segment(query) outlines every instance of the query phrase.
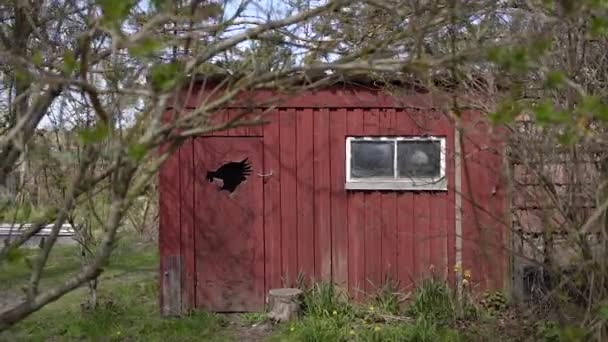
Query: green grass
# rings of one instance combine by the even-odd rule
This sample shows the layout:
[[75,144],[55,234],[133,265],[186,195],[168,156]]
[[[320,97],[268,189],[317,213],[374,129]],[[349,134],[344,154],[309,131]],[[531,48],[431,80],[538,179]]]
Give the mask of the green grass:
[[[239,315],[236,323],[229,322],[230,316],[200,312],[187,317],[169,319],[160,317],[158,301],[158,258],[156,247],[138,243],[132,237],[119,241],[108,266],[100,278],[98,290],[98,308],[84,312],[80,305],[86,297],[86,289],[79,289],[48,305],[0,336],[0,341],[215,341],[239,340],[254,335],[254,329],[267,319],[263,313],[252,313]],[[351,302],[346,295],[330,284],[324,283],[315,284],[304,291],[303,306],[304,314],[302,319],[275,327],[266,340],[273,342],[376,341],[422,342],[433,341],[444,342],[478,340],[481,330],[473,331],[464,330],[454,323],[463,316],[459,315],[462,305],[445,284],[437,281],[429,281],[419,284],[408,308],[403,308],[396,284],[384,287],[364,305]],[[55,285],[80,267],[77,247],[60,247],[53,251],[42,283],[43,287]],[[32,258],[39,250],[29,250],[14,261],[0,265],[0,291],[16,290],[29,278],[28,258]],[[493,323],[485,322],[483,336],[493,338],[497,336]]]
[[416,288],[413,302],[408,309],[409,313],[415,317],[423,317],[444,323],[449,322],[456,318],[457,309],[455,295],[445,282],[429,279],[422,282]]
[[269,320],[269,319],[266,313],[262,312],[253,312],[251,313],[244,313],[240,315],[241,321],[247,326],[251,326],[265,322]]
[[[81,304],[86,295],[85,289],[79,289],[46,306],[0,336],[0,341],[77,341],[86,340],[121,341],[125,340],[142,341],[216,341],[232,340],[230,331],[224,327],[225,323],[223,316],[202,312],[178,319],[163,318],[159,315],[157,266],[158,258],[155,246],[143,246],[128,240],[118,244],[110,263],[100,278],[98,288],[98,307],[94,310],[82,312]],[[70,273],[77,271],[80,265],[77,247],[62,247],[54,250],[52,254],[42,282],[42,287],[56,285]],[[37,251],[26,250],[23,258],[0,266],[0,290],[18,290],[17,286],[27,281],[29,274],[26,258],[31,258]]]
[[[18,256],[13,258],[13,260],[0,263],[0,290],[14,289],[25,284],[29,278],[31,271],[31,265],[40,249],[20,249]],[[74,272],[78,270],[80,266],[80,262],[78,258],[78,252],[77,248],[60,246],[55,248],[51,253],[47,266],[44,271],[41,281],[41,288],[55,284],[62,279],[66,274]]]
[[352,314],[354,311],[345,295],[341,293],[330,283],[315,283],[309,288],[305,290],[303,301],[303,309],[307,315],[315,317],[332,317],[338,315],[343,316]]
[[[154,271],[158,270],[158,255],[155,247],[140,245],[129,239],[118,243],[113,253],[108,266],[103,274],[101,279],[125,274],[131,274]],[[41,283],[42,288],[59,284],[67,275],[77,272],[81,266],[79,255],[79,248],[72,246],[55,246],[52,251],[42,276]],[[31,266],[40,250],[36,249],[20,249],[18,257],[13,260],[0,263],[0,290],[19,288],[26,284],[31,272]]]
[[45,217],[45,214],[50,208],[42,206],[34,206],[28,203],[20,205],[16,205],[9,203],[0,203],[0,222],[5,223],[18,223],[33,222]]
[[358,305],[351,303],[330,284],[315,284],[305,292],[303,301],[304,307],[304,317],[298,321],[282,326],[274,335],[270,337],[269,341],[319,342],[326,341],[396,341],[411,342],[444,341],[462,341],[460,333],[445,325],[441,326],[425,316],[414,318],[400,315],[399,302],[392,288],[383,289],[366,305]]
[[383,287],[378,288],[376,295],[372,298],[379,310],[395,315],[400,313],[403,300],[399,288],[400,283],[392,280],[393,279],[387,278]]
[[12,332],[13,341],[46,341],[50,339],[67,340],[98,340],[106,338],[110,340],[123,340],[128,339],[154,341],[171,341],[228,340],[228,335],[222,332],[223,319],[219,316],[206,313],[199,313],[179,319],[162,319],[158,313],[157,294],[158,296],[157,280],[153,277],[144,277],[136,281],[122,283],[118,280],[107,281],[105,285],[101,283],[98,308],[88,312],[81,312],[79,295],[72,294],[61,300],[48,306],[17,325]]
[[339,342],[354,341],[378,342],[383,341],[392,342],[442,342],[463,341],[459,333],[455,330],[444,327],[440,327],[428,320],[422,319],[410,323],[388,324],[358,324],[354,322],[337,319],[316,319],[308,317],[285,328],[278,334],[272,337],[269,341],[291,341],[314,342],[335,341]]

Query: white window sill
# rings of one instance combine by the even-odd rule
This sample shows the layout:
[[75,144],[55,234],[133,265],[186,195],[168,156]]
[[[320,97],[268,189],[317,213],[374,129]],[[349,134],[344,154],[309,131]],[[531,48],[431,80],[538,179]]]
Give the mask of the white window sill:
[[345,184],[345,190],[391,190],[414,191],[447,191],[447,180],[445,177],[436,181],[429,180],[405,181],[397,181],[389,180],[385,181],[371,180],[367,180],[347,181]]

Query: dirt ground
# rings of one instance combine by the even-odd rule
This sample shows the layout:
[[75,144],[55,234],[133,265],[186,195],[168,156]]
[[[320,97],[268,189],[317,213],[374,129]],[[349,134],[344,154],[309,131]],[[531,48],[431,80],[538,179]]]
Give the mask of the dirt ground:
[[274,327],[270,321],[268,321],[252,324],[245,322],[240,314],[226,314],[225,316],[229,330],[233,330],[233,335],[236,341],[251,342],[256,342],[265,341],[269,337],[272,332]]

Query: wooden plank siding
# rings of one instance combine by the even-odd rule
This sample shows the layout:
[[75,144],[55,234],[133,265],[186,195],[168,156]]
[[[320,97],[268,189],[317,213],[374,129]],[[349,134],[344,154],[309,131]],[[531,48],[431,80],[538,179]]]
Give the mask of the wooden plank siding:
[[331,228],[332,264],[332,278],[335,283],[342,288],[349,290],[350,278],[349,262],[350,248],[349,244],[348,211],[348,193],[344,190],[345,178],[345,168],[344,164],[345,154],[345,139],[347,135],[347,109],[338,109],[329,111],[329,118],[330,144],[329,148],[331,159],[329,164],[331,180],[330,205],[331,210],[330,217]]
[[285,286],[295,286],[299,272],[298,260],[298,248],[300,247],[298,242],[297,201],[297,140],[296,112],[295,109],[280,110],[279,117],[279,132],[280,138],[279,145],[280,153],[279,170],[277,175],[280,179],[281,223],[282,270],[282,278]]
[[[415,217],[418,215],[413,215],[415,212],[414,203],[419,196],[413,192],[408,191],[397,193],[396,200],[397,211],[396,218],[398,226],[397,231],[398,252],[397,259],[397,273],[396,277],[401,288],[405,290],[412,290],[416,279],[416,245],[415,240],[416,234]],[[414,135],[419,133],[416,124],[406,110],[399,110],[397,109],[395,113],[395,124],[389,132],[394,135]]]
[[[365,199],[365,205],[364,248],[363,256],[364,260],[364,279],[365,289],[366,293],[376,293],[381,289],[382,285],[381,277],[383,272],[381,264],[382,254],[382,228],[388,218],[383,215],[382,206],[382,199],[386,196],[386,192],[372,191],[363,192]],[[366,136],[380,136],[382,132],[379,127],[380,117],[379,109],[373,109],[363,110],[363,134]]]
[[[263,146],[262,139],[258,137],[203,137],[194,140],[194,173],[196,177],[192,187],[186,190],[194,192],[195,222],[195,241],[196,285],[195,304],[199,307],[214,311],[245,311],[260,310],[264,308],[265,279],[263,205],[263,178],[257,176],[263,165]],[[220,191],[204,177],[207,170],[216,170],[221,165],[234,160],[242,161],[249,160],[252,174],[235,192],[229,195],[224,191]]]
[[[360,191],[349,191],[347,194],[347,227],[348,259],[349,291],[357,301],[362,299],[366,284],[365,277],[365,219],[367,212],[365,205],[366,192]],[[347,136],[361,136],[365,135],[364,128],[364,112],[360,109],[349,110],[346,112],[347,132]],[[345,160],[346,154],[343,158],[338,157],[341,161]],[[346,141],[345,137],[340,140]],[[342,184],[345,184],[343,179]]]
[[[315,97],[324,98],[327,105],[323,107],[319,98],[312,101],[319,105],[306,106],[307,97],[288,100],[289,105],[269,110],[264,117],[269,123],[259,127],[243,127],[214,133],[203,139],[218,139],[260,137],[262,142],[262,164],[250,177],[262,177],[261,193],[254,197],[261,202],[263,235],[259,243],[263,261],[261,282],[266,294],[269,289],[284,286],[295,286],[299,278],[309,284],[313,281],[332,281],[358,301],[374,293],[389,281],[399,284],[401,290],[411,290],[416,283],[433,275],[454,282],[456,278],[454,272],[456,239],[463,239],[463,268],[473,270],[474,282],[480,282],[483,288],[502,288],[505,276],[507,255],[501,248],[504,242],[504,224],[501,220],[506,211],[499,170],[502,166],[499,142],[489,138],[488,127],[481,124],[475,126],[476,131],[465,134],[464,140],[463,203],[463,237],[455,234],[455,198],[454,123],[451,117],[437,110],[429,98],[417,94],[412,101],[412,107],[392,105],[387,97],[371,90],[353,89],[360,106],[347,105],[348,90],[333,90],[315,92]],[[446,163],[447,191],[345,191],[346,138],[350,136],[413,136],[434,135],[446,138]],[[210,206],[201,198],[195,198],[193,187],[196,177],[204,177],[194,170],[198,158],[192,147],[204,144],[196,139],[189,141],[163,165],[160,175],[160,224],[161,272],[166,268],[163,256],[181,256],[181,308],[186,311],[198,305],[201,298],[195,298],[196,271],[204,272],[194,261],[195,250],[204,246],[195,232],[205,213],[198,209]],[[226,120],[242,113],[243,107],[225,110],[217,120]]]
[[[181,291],[181,285],[178,278],[175,274],[181,275],[181,269],[175,269],[180,267],[181,250],[180,248],[181,236],[180,213],[180,157],[179,151],[170,156],[165,162],[159,173],[159,191],[161,195],[159,199],[159,242],[160,265],[159,274],[160,288],[160,301],[161,313],[166,316],[178,315],[182,312]],[[164,147],[160,149],[163,153]]]
[[[383,219],[379,228],[381,230],[380,234],[381,238],[380,248],[381,254],[381,261],[378,266],[380,274],[381,284],[392,281],[395,286],[397,281],[398,259],[398,240],[397,236],[398,222],[398,217],[397,212],[398,208],[397,201],[397,192],[389,191],[382,194],[381,199],[381,210],[380,215]],[[379,110],[379,132],[390,132],[396,123],[396,114],[394,109]]]
[[332,281],[332,242],[331,219],[332,214],[331,199],[331,159],[330,155],[331,151],[330,140],[330,112],[326,109],[313,111],[313,148],[314,196],[313,200],[314,212],[314,221],[313,225],[314,235],[314,258],[315,280],[322,281]]
[[315,278],[315,234],[314,219],[315,215],[314,208],[314,157],[313,153],[314,149],[313,113],[313,109],[304,109],[296,111],[296,157],[297,161],[294,173],[296,176],[296,196],[297,220],[297,230],[298,272],[306,281],[307,286],[309,284],[309,280]]
[[195,297],[195,276],[196,270],[195,255],[196,245],[195,241],[194,196],[195,171],[194,166],[194,151],[193,140],[189,138],[182,146],[179,151],[180,166],[179,171],[180,194],[179,199],[181,234],[181,253],[183,262],[182,283],[182,312],[188,312],[194,309]]
[[[180,150],[178,149],[168,157],[159,172],[159,228],[159,249],[160,259],[159,266],[160,310],[162,315],[171,316],[183,313],[181,293],[182,289],[181,278],[182,274],[181,263],[182,252],[181,248],[180,201]],[[172,110],[167,110],[162,118],[164,122],[173,120],[178,114]],[[159,155],[164,154],[170,146],[162,145],[159,150]]]
[[463,163],[462,195],[463,201],[463,269],[472,271],[472,281],[482,289],[501,288],[504,284],[506,268],[505,252],[503,242],[505,233],[510,226],[504,216],[506,210],[504,200],[504,188],[501,183],[502,151],[499,132],[493,132],[488,122],[477,113],[467,112],[465,116],[465,126],[462,145]]
[[264,159],[264,196],[264,234],[265,264],[266,268],[265,273],[265,282],[266,286],[265,293],[271,288],[277,288],[282,286],[282,273],[283,275],[282,262],[283,258],[282,251],[282,243],[283,239],[281,225],[281,196],[280,157],[279,112],[274,112],[269,118],[271,122],[263,127]]

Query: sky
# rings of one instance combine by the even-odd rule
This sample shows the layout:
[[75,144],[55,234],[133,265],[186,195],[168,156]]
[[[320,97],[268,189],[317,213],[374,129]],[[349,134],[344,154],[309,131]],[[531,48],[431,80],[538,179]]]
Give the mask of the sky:
[[[240,17],[252,21],[263,21],[269,19],[278,19],[284,17],[287,13],[288,6],[286,4],[285,0],[218,0],[224,2],[224,18],[231,18],[242,3],[246,1],[247,5],[244,11]],[[58,100],[48,114],[54,118],[47,116],[41,122],[40,128],[52,128],[53,122],[58,120],[62,121],[62,104]],[[139,9],[146,11],[150,8],[150,0],[141,0],[139,3]],[[239,28],[226,33],[227,36],[241,32],[251,25],[244,25]],[[248,46],[249,42],[245,42],[242,45]],[[312,0],[312,2],[318,2],[318,0]]]

